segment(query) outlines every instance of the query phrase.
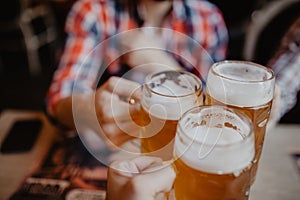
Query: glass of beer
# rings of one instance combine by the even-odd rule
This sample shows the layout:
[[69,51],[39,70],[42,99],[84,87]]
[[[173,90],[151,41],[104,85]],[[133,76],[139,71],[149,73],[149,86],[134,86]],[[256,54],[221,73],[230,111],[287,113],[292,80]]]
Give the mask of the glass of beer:
[[254,136],[252,124],[249,118],[244,114],[236,110],[221,106],[202,106],[193,108],[184,114],[178,123],[177,132],[174,145],[174,161],[173,165],[177,175],[174,184],[175,195],[177,200],[194,199],[207,199],[211,200],[230,199],[243,200],[248,199],[250,186],[250,171],[255,153],[254,146]]
[[152,74],[151,74],[146,77],[142,95],[141,104],[142,131],[141,134],[141,150],[143,154],[160,157],[164,160],[172,159],[174,138],[178,121],[182,114],[191,108],[196,106],[203,105],[203,97],[201,80],[193,74],[185,71],[164,71]]
[[215,63],[210,69],[207,80],[207,87],[205,103],[207,105],[224,105],[241,111],[247,115],[252,121],[254,127],[255,139],[255,151],[256,153],[252,170],[252,183],[254,182],[259,160],[262,150],[266,128],[271,108],[275,85],[275,79],[273,71],[270,69],[255,63],[243,61],[222,61],[224,62]]

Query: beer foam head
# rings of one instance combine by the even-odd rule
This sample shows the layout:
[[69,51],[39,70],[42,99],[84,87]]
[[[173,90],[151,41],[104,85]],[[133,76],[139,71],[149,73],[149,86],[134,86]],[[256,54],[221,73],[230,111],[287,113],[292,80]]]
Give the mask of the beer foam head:
[[147,79],[143,89],[142,105],[144,109],[153,115],[159,118],[174,120],[178,120],[182,114],[191,108],[198,105],[202,105],[203,101],[202,96],[202,87],[201,83],[199,79],[193,75],[187,72],[167,71],[152,75]]
[[224,62],[220,62],[213,65],[208,75],[207,82],[207,91],[211,97],[223,103],[236,106],[242,107],[246,107],[257,106],[265,104],[271,101],[273,97],[274,91],[274,85],[275,83],[274,74],[271,70],[257,64],[249,62],[237,61],[226,61]]
[[254,140],[253,131],[250,120],[242,114],[226,108],[218,106],[217,106],[195,108],[185,114],[178,123],[177,134],[175,138],[175,145],[174,150],[175,158],[179,158],[189,166],[198,170],[210,173],[220,174],[237,173],[251,164],[254,157]]

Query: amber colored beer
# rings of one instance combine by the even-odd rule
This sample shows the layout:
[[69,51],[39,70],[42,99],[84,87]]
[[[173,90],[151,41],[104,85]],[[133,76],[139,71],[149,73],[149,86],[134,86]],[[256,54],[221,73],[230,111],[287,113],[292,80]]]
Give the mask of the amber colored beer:
[[175,194],[177,200],[218,200],[222,199],[239,200],[243,200],[248,199],[249,192],[250,188],[250,167],[245,168],[237,177],[234,173],[228,174],[217,174],[207,173],[190,167],[181,160],[179,159],[174,162],[176,168],[179,172],[175,181]]
[[[144,135],[151,133],[156,133],[152,136],[143,138],[141,141],[142,152],[145,153],[156,152],[161,158],[168,159],[172,157],[173,141],[173,140],[175,136],[178,120],[173,120],[161,119],[154,116],[151,116],[153,126],[158,125],[158,127],[163,127],[159,130],[155,129],[157,128],[150,127],[144,128],[143,132],[143,136]],[[150,114],[147,112],[142,108],[141,110],[141,114],[144,118],[144,122],[149,122],[150,124]]]
[[268,120],[271,108],[272,102],[270,101],[264,105],[260,105],[255,107],[241,107],[225,104],[218,101],[214,99],[207,93],[206,95],[205,104],[208,105],[225,105],[229,107],[240,111],[246,114],[251,120],[253,124],[255,136],[255,151],[256,153],[254,161],[254,165],[252,168],[252,176],[255,177],[258,166],[258,162],[261,154],[264,142],[264,138],[266,130],[267,120]]
[[252,182],[254,182],[258,166],[258,162],[260,158],[263,146],[267,123],[268,122],[271,109],[274,92],[275,83],[274,74],[272,70],[251,62],[237,61],[226,61],[217,63],[211,67],[208,75],[207,86],[207,91],[205,101],[205,105],[224,105],[239,110],[247,115],[252,121],[254,127],[255,139],[255,153],[254,165],[251,172]]
[[203,106],[187,112],[179,122],[175,142],[174,152],[175,158],[174,167],[177,174],[174,185],[175,195],[177,200],[218,200],[222,199],[239,200],[247,200],[249,195],[250,185],[250,172],[254,155],[254,138],[252,126],[250,119],[241,112],[221,106]]
[[203,105],[202,85],[200,80],[194,75],[188,72],[169,71],[165,71],[150,75],[146,78],[144,87],[143,88],[143,92],[141,104],[141,115],[143,126],[141,133],[141,149],[142,153],[149,155],[161,157],[164,160],[168,160],[172,158],[174,138],[178,121],[182,114],[191,108],[195,106]]

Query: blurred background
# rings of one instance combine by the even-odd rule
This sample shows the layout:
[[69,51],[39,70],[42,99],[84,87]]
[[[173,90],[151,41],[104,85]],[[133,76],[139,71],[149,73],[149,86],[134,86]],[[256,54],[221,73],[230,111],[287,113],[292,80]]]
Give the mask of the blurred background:
[[[58,65],[66,37],[64,30],[65,19],[71,7],[76,0],[8,0],[1,1],[0,12],[0,111],[6,109],[39,110],[44,110],[44,99],[53,74]],[[209,0],[217,5],[223,13],[229,32],[229,46],[228,59],[245,60],[250,60],[265,65],[274,53],[283,35],[293,21],[300,16],[300,0]],[[281,119],[281,123],[300,123],[300,95],[298,92],[298,102],[296,106]]]

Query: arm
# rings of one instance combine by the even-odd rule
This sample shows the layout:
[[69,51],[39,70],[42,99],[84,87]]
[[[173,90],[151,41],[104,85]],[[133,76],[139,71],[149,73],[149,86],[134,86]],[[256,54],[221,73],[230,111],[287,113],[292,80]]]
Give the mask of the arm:
[[276,94],[275,99],[275,103],[272,107],[272,116],[275,121],[279,121],[281,117],[291,109],[293,108],[297,101],[297,94],[300,90],[300,72],[299,68],[300,62],[300,50],[299,46],[300,40],[300,19],[297,19],[292,25],[285,34],[281,41],[280,45],[277,51],[273,57],[268,64],[274,71],[276,76],[276,84],[281,92]]
[[58,122],[71,129],[75,128],[74,123],[72,109],[72,96],[80,101],[84,105],[88,105],[86,101],[93,90],[93,86],[95,83],[100,66],[100,56],[91,56],[94,54],[90,54],[101,39],[101,34],[91,30],[93,26],[97,23],[96,18],[93,13],[91,4],[84,1],[75,3],[68,17],[66,24],[66,29],[68,33],[68,37],[66,43],[63,56],[62,56],[59,67],[55,73],[47,95],[48,105],[48,113],[54,117]]
[[[48,94],[49,103],[48,111],[55,119],[65,126],[71,129],[76,129],[81,132],[87,132],[92,131],[96,133],[110,145],[114,147],[120,145],[138,134],[138,126],[131,120],[137,110],[137,106],[129,104],[122,99],[128,98],[132,95],[131,89],[135,90],[141,86],[139,84],[116,78],[111,78],[104,84],[97,89],[95,87],[97,81],[98,75],[101,70],[100,66],[103,62],[103,49],[99,48],[93,49],[103,38],[100,31],[96,32],[93,28],[99,24],[95,16],[86,10],[94,8],[88,4],[75,4],[75,8],[69,17],[67,28],[69,34],[63,57],[62,57],[59,69],[56,72]],[[89,1],[82,1],[86,3]]]
[[90,130],[96,133],[106,142],[109,147],[114,148],[133,138],[138,137],[140,133],[140,126],[138,125],[139,111],[139,104],[129,103],[123,99],[133,99],[138,102],[140,95],[140,84],[124,79],[116,77],[111,77],[110,79],[97,89],[95,93],[87,94],[73,94],[72,96],[61,99],[56,105],[55,108],[56,119],[71,128],[75,128],[75,122],[77,131],[83,131]]

